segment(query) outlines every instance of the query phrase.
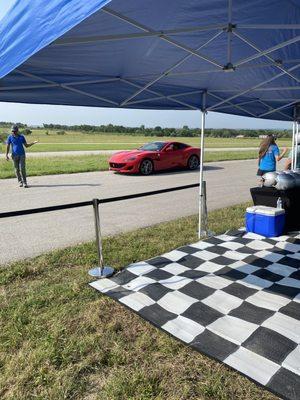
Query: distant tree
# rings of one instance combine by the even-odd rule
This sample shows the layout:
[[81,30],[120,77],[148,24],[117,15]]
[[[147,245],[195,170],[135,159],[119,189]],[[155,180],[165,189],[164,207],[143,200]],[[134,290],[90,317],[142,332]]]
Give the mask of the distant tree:
[[21,132],[22,134],[28,136],[26,135],[31,135],[32,133],[33,132],[29,129],[27,128],[25,129]]
[[65,131],[61,130],[59,131],[57,131],[56,134],[59,135],[64,135],[67,133]]

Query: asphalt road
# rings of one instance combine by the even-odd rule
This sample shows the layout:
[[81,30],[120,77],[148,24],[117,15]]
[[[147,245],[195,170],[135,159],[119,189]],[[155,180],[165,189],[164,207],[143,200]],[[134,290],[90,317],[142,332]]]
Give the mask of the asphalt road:
[[[111,154],[115,153],[119,151],[125,151],[123,150],[83,150],[73,151],[68,151],[46,152],[35,152],[27,151],[27,157],[37,158],[46,157],[59,157],[72,156],[95,155],[100,155]],[[204,152],[224,152],[224,150],[229,151],[246,151],[257,150],[257,147],[233,147],[231,148],[206,148]]]
[[[148,177],[138,176],[123,176],[108,172],[98,172],[63,175],[55,175],[29,178],[29,189],[18,188],[15,179],[1,180],[0,208],[1,212],[90,200],[94,198],[104,198],[194,183],[198,182],[199,172],[175,171],[176,172],[159,173]],[[0,219],[0,264],[8,263],[12,261],[34,256],[56,248],[60,248],[94,239],[94,227],[92,207],[81,208],[10,218]],[[197,213],[198,209],[198,189],[190,189],[177,192],[103,205],[101,211],[102,231],[104,235],[110,235]],[[249,188],[257,183],[255,160],[208,163],[205,168],[205,178],[207,182],[208,194],[208,209],[212,210],[250,200]]]

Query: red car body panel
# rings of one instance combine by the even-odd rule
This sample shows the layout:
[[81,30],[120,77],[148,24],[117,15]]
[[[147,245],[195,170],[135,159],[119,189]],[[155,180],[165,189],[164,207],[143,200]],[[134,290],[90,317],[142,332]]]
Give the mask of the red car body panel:
[[153,163],[154,167],[154,171],[158,171],[175,168],[187,167],[189,158],[193,155],[197,155],[200,160],[200,149],[178,142],[171,141],[173,142],[163,142],[163,146],[161,150],[157,151],[148,151],[136,149],[136,150],[118,152],[112,155],[109,160],[109,168],[110,170],[122,173],[139,173],[139,170],[141,162],[146,159],[150,159]]

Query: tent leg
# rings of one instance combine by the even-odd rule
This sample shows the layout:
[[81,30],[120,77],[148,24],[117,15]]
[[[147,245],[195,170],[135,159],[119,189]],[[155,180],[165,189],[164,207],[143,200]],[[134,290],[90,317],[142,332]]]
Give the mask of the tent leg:
[[202,236],[207,236],[207,217],[206,194],[206,187],[205,183],[203,179],[203,172],[204,150],[204,146],[205,124],[205,117],[206,111],[205,113],[206,92],[204,92],[202,99],[202,109],[201,114],[202,118],[201,129],[200,157],[200,165],[199,188],[199,216],[198,237],[200,240]]
[[294,143],[295,150],[294,163],[294,167],[295,171],[297,169],[298,159],[298,146],[299,124],[297,120],[295,123],[295,145]]
[[293,121],[292,128],[292,157],[291,166],[291,170],[294,170],[295,168],[295,162],[294,164],[295,158],[295,121]]

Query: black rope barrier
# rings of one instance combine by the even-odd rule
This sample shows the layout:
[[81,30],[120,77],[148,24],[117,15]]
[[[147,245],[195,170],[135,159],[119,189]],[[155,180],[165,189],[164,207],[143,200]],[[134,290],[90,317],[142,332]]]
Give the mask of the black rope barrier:
[[[15,211],[11,211],[0,213],[0,219],[5,218],[26,215],[41,213],[49,212],[67,209],[83,207],[93,205],[93,201],[87,201],[83,202],[80,202],[60,205],[31,209]],[[98,199],[98,204],[102,204],[120,201],[155,195],[192,188],[199,187],[199,183],[195,183],[197,184],[192,184],[176,187],[164,189],[157,190],[153,191],[134,194],[115,197],[103,199]]]

